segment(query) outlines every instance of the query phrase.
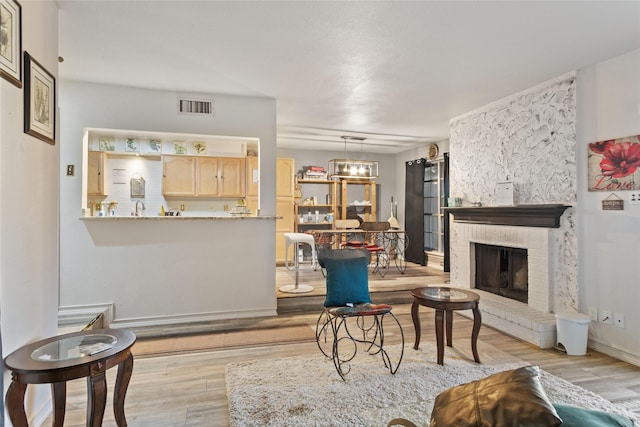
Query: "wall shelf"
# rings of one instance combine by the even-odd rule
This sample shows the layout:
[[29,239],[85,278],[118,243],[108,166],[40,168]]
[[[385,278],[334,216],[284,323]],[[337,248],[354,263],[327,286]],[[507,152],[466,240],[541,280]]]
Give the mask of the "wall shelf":
[[543,205],[527,205],[507,206],[485,207],[454,207],[444,208],[445,212],[452,213],[455,222],[477,223],[482,224],[556,228],[560,228],[560,219],[565,210],[572,206],[557,204],[545,204]]

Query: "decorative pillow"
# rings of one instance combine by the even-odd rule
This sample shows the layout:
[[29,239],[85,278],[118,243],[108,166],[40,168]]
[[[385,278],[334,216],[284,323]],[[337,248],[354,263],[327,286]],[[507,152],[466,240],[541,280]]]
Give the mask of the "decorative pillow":
[[547,397],[539,381],[539,366],[528,366],[513,370],[501,372],[476,381],[454,387],[441,393],[436,397],[430,423],[431,427],[497,426],[504,427],[514,426],[525,427],[553,427],[561,425],[562,421]]
[[326,270],[326,297],[324,307],[340,306],[344,306],[349,303],[355,304],[360,303],[371,303],[368,286],[368,259],[365,257],[357,258],[326,258],[324,262]]
[[634,422],[630,419],[620,415],[570,406],[558,404],[552,404],[563,421],[560,427],[634,427]]

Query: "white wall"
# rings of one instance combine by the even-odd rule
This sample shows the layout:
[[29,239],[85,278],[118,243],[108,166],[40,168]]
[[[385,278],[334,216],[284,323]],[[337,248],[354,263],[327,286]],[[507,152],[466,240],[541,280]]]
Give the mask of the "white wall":
[[[3,357],[23,345],[33,341],[55,335],[57,331],[58,283],[58,196],[59,144],[50,145],[23,132],[23,99],[24,87],[20,89],[0,78],[0,304]],[[57,78],[58,72],[58,29],[57,8],[55,2],[34,2],[22,1],[22,48]],[[50,387],[43,385],[28,388],[25,408],[30,422],[36,425],[41,422],[50,407]],[[5,371],[3,397],[10,378]]]
[[168,222],[157,220],[81,221],[82,137],[84,127],[198,134],[254,137],[260,139],[261,173],[260,187],[261,215],[275,215],[275,99],[214,95],[216,115],[212,118],[177,115],[175,106],[178,93],[97,84],[65,81],[61,85],[61,165],[76,164],[76,173],[74,177],[60,176],[60,305],[62,310],[71,310],[93,305],[114,304],[114,318],[116,325],[169,321],[174,322],[275,314],[275,220],[218,220],[188,219]]
[[587,145],[592,142],[640,134],[640,79],[637,74],[640,69],[640,48],[622,56],[579,70],[577,91],[578,107],[577,147],[579,218],[579,263],[580,303],[581,311],[587,313],[589,307],[620,313],[624,314],[626,323],[624,330],[601,322],[590,324],[590,346],[605,353],[640,366],[640,311],[637,306],[640,301],[640,276],[637,269],[640,264],[640,205],[628,205],[630,191],[614,192],[617,196],[625,200],[623,211],[603,211],[601,205],[603,199],[610,196],[611,192],[589,192],[587,182]]

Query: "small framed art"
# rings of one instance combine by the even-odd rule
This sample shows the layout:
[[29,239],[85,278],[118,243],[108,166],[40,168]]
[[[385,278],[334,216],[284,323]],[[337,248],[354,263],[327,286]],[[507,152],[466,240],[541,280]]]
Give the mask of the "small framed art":
[[140,148],[139,141],[133,138],[126,138],[125,141],[125,152],[140,152]]
[[25,50],[24,55],[24,65],[25,69],[24,80],[24,132],[50,144],[55,144],[55,125],[56,85],[55,78],[39,63],[28,54]]
[[152,153],[161,153],[162,151],[162,143],[160,139],[149,139],[148,142],[148,151]]
[[99,142],[99,150],[102,151],[115,151],[115,138],[110,136],[101,136],[98,138]]
[[15,0],[0,0],[0,75],[7,80],[19,88],[22,87],[22,24],[21,5]]
[[133,198],[145,198],[145,180],[142,176],[137,178],[130,178],[130,196]]

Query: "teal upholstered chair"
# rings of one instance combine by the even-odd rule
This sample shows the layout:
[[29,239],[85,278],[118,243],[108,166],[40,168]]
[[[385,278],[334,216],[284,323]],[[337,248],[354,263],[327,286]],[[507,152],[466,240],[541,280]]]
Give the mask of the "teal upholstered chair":
[[[335,249],[318,251],[318,261],[326,271],[326,296],[323,309],[318,319],[316,327],[316,339],[318,346],[325,356],[332,359],[337,370],[343,380],[350,369],[349,363],[356,355],[358,347],[363,347],[369,354],[380,355],[386,367],[390,370],[391,374],[395,374],[401,362],[404,350],[404,335],[400,323],[392,312],[392,306],[385,304],[372,304],[368,287],[368,269],[371,253],[362,247],[361,249]],[[390,324],[401,336],[402,346],[399,356],[392,358],[385,348],[385,324]]]

